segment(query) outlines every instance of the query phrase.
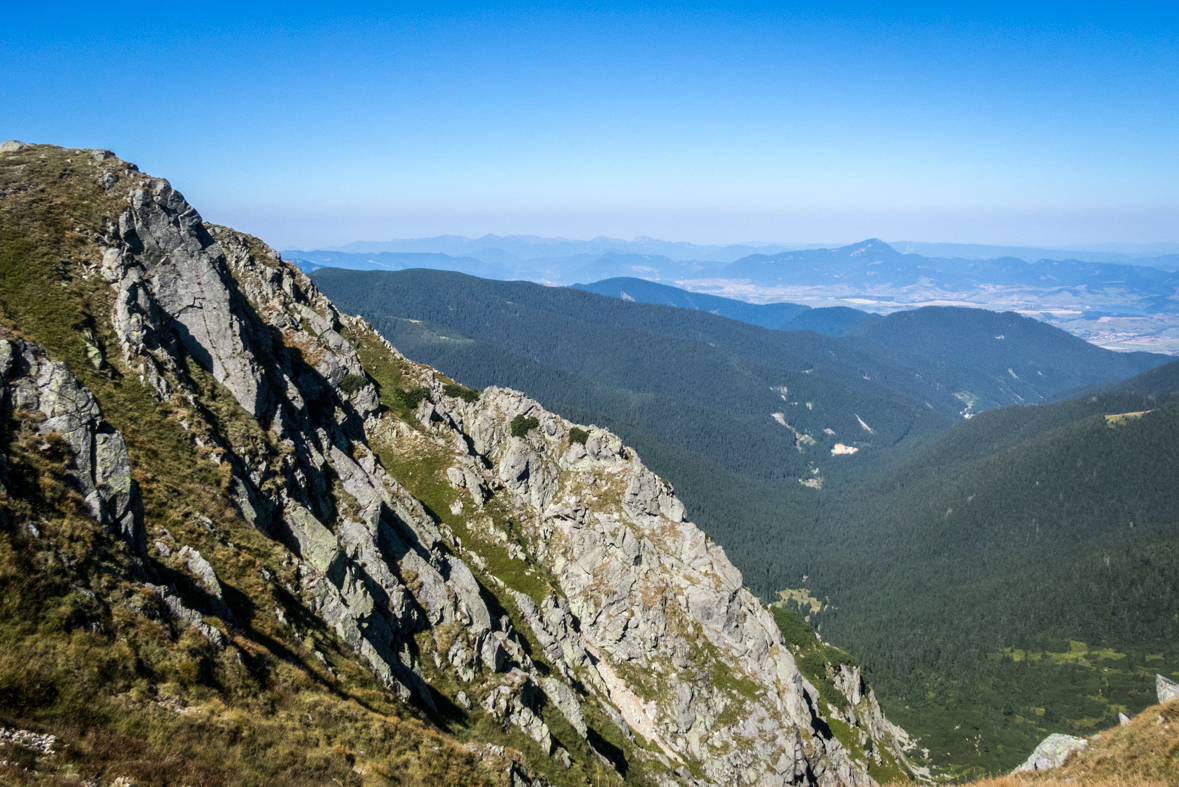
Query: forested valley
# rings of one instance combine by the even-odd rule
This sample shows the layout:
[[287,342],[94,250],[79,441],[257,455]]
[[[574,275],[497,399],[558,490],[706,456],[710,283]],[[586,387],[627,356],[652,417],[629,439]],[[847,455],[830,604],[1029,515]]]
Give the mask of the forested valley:
[[[1179,466],[1179,404],[1171,398],[1178,376],[1162,356],[1110,354],[1026,317],[961,309],[919,310],[865,323],[842,338],[769,330],[689,309],[636,303],[520,282],[490,282],[446,272],[357,273],[324,269],[312,277],[343,308],[363,315],[408,356],[433,364],[466,385],[517,387],[575,421],[610,427],[677,488],[698,523],[723,545],[755,593],[792,611],[863,664],[890,715],[922,740],[934,765],[962,777],[1011,769],[1049,732],[1091,733],[1151,703],[1153,674],[1179,672],[1173,627],[1179,624],[1179,519],[1172,481]],[[1134,382],[1110,385],[1154,366]]]

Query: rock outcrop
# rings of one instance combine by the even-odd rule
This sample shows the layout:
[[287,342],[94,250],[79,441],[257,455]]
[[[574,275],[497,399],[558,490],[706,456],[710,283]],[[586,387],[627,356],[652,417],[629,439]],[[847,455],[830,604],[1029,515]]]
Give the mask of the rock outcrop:
[[1088,743],[1087,739],[1061,734],[1052,734],[1039,744],[1027,761],[1014,770],[1013,773],[1042,771],[1051,769],[1061,766],[1071,754],[1087,747]]
[[104,420],[97,400],[62,363],[48,359],[44,347],[20,340],[8,341],[0,339],[0,405],[10,416],[31,418],[38,434],[60,438],[70,453],[69,476],[92,516],[103,525],[120,536],[135,555],[145,554],[145,536],[141,503],[132,477],[127,448],[122,436]]
[[1179,684],[1171,680],[1160,674],[1156,675],[1156,691],[1159,703],[1162,704],[1173,700],[1179,697]]
[[[800,673],[768,609],[748,591],[722,549],[693,525],[673,490],[610,432],[590,426],[584,443],[570,440],[572,424],[518,392],[493,387],[476,396],[456,396],[452,381],[401,356],[363,320],[341,315],[303,273],[252,237],[206,223],[166,181],[148,177],[101,150],[87,164],[110,212],[90,269],[110,286],[108,324],[120,352],[92,352],[94,368],[137,377],[224,478],[225,491],[241,518],[285,551],[286,584],[262,572],[273,598],[295,597],[391,690],[428,710],[446,704],[521,732],[542,756],[569,767],[574,749],[624,773],[621,753],[600,734],[612,724],[652,779],[665,784],[868,786],[883,748],[903,763],[904,733],[888,722],[856,669],[837,676],[858,741],[840,742],[830,731],[818,692]],[[175,543],[163,530],[149,557],[145,525],[124,439],[104,421],[96,399],[66,368],[31,343],[0,341],[0,373],[9,410],[36,414],[38,431],[60,435],[72,451],[75,483],[93,517],[121,536],[133,553],[176,579],[144,581],[176,621],[195,628],[218,648],[228,639],[207,617],[236,625],[215,552]],[[511,766],[512,782],[542,783],[523,767]],[[536,421],[523,437],[512,434],[519,416]],[[280,603],[273,608],[277,626],[292,626]]]

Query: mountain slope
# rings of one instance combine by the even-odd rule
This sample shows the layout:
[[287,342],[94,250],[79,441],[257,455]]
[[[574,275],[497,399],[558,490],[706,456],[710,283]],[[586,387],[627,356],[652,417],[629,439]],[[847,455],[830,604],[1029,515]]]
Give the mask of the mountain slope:
[[399,354],[363,320],[342,316],[301,272],[254,238],[205,223],[176,191],[107,153],[6,143],[0,154],[0,360],[4,411],[0,549],[0,712],[8,740],[42,741],[29,730],[56,735],[59,754],[37,755],[20,779],[118,783],[399,784],[872,784],[870,773],[901,775],[906,737],[883,718],[873,694],[824,656],[801,672],[770,611],[751,595],[721,549],[693,526],[671,488],[606,430],[576,427],[514,391],[469,389]]
[[958,381],[957,393],[973,412],[1016,403],[1038,403],[1048,399],[1055,393],[1097,384],[1099,376],[1109,380],[1127,378],[1166,361],[1166,357],[1148,353],[1112,353],[1044,323],[1012,312],[997,313],[962,307],[929,307],[898,312],[861,324],[851,331],[848,337],[925,369],[933,369]]
[[1045,732],[1087,732],[1115,722],[1117,712],[1137,712],[1145,706],[1144,682],[1156,672],[1179,672],[1174,628],[1179,609],[1179,509],[1173,484],[1179,469],[1179,387],[1163,392],[1162,381],[1173,377],[1174,362],[1104,392],[1056,404],[988,411],[929,440],[898,451],[866,478],[848,479],[850,493],[827,501],[827,514],[803,540],[824,557],[810,562],[808,590],[832,605],[810,617],[830,638],[864,656],[870,675],[893,705],[885,704],[933,749],[956,752],[951,760],[963,769],[1010,770]]
[[[1130,425],[1130,431],[1108,429],[1103,416],[1156,408],[1140,396],[992,410],[969,420],[917,421],[904,438],[878,440],[852,421],[854,455],[830,453],[847,432],[826,435],[814,426],[815,446],[800,440],[778,455],[763,454],[756,419],[740,432],[739,405],[756,396],[717,350],[773,357],[772,336],[784,344],[801,335],[762,331],[694,311],[610,300],[520,283],[500,284],[423,271],[359,276],[326,269],[315,274],[324,289],[372,319],[380,330],[456,375],[482,383],[504,378],[579,417],[616,428],[687,495],[705,528],[725,546],[755,591],[772,600],[783,589],[805,590],[822,609],[801,608],[824,633],[859,656],[882,687],[889,711],[926,736],[938,762],[967,769],[1011,768],[1040,740],[1039,727],[1014,722],[1046,707],[1041,687],[1054,686],[1050,721],[1058,730],[1088,718],[1108,718],[1114,704],[1069,704],[1055,679],[1032,667],[996,661],[1005,647],[1069,654],[1069,636],[1095,647],[1117,638],[1137,663],[1158,653],[1140,631],[1173,611],[1164,604],[1153,617],[1119,618],[1129,628],[1094,627],[1110,613],[1100,594],[1144,591],[1166,577],[1171,553],[1141,527],[1142,543],[1118,542],[1111,522],[1143,504],[1162,517],[1173,451],[1166,413]],[[877,365],[858,382],[868,396],[893,381],[901,393],[918,379],[914,367],[967,400],[929,399],[957,412],[987,405],[979,390],[1010,403],[1072,388],[1107,363],[1113,377],[1166,359],[1155,356],[1116,356],[1026,317],[966,309],[934,308],[890,315],[863,326],[864,334],[818,343],[829,355],[811,372],[784,380],[793,405],[785,412],[814,414],[851,395],[830,355],[851,345]],[[764,471],[800,459],[820,468],[821,489],[763,476],[745,476],[705,439],[718,423]],[[1087,589],[1077,587],[1091,562],[1109,555],[1112,568]],[[1093,487],[1090,463],[1065,473],[1086,450],[1101,456],[1103,486]],[[675,386],[654,376],[663,357],[676,358]],[[1064,675],[1087,683],[1097,695],[1104,672]],[[687,408],[685,377],[707,393]],[[1021,552],[1031,518],[1040,523],[1042,534]],[[661,336],[687,337],[700,336],[695,345],[663,344]],[[1116,583],[1137,571],[1145,578],[1137,590]],[[1113,681],[1123,693],[1136,690],[1132,673]],[[1033,482],[1049,471],[1061,473],[1058,482],[1039,488]],[[879,371],[896,355],[907,375]],[[819,374],[829,389],[801,388]],[[1142,376],[1164,378],[1171,364]],[[1024,637],[1040,626],[1045,642]],[[615,348],[629,345],[634,354],[620,358]]]
[[1150,707],[1115,728],[1087,737],[1084,749],[1074,753],[1060,766],[1043,773],[1021,773],[972,784],[968,787],[1024,787],[1029,784],[1044,785],[1078,785],[1082,787],[1161,787],[1179,782],[1179,702],[1173,700]]
[[779,330],[811,330],[829,336],[841,336],[860,323],[873,318],[870,314],[845,307],[830,307],[817,309],[794,303],[755,304],[717,296],[693,292],[641,279],[622,277],[598,281],[592,284],[574,284],[576,289],[642,303],[660,304],[704,311],[762,327]]

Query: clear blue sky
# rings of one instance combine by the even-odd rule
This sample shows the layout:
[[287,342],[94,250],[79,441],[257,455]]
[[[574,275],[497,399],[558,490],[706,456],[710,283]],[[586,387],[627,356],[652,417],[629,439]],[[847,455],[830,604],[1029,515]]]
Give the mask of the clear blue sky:
[[645,235],[689,241],[851,241],[861,238],[1058,245],[1100,241],[1179,241],[1179,14],[1176,3],[1003,7],[958,11],[941,4],[846,5],[496,6],[368,5],[340,14],[323,4],[274,3],[259,11],[244,4],[112,3],[107,7],[11,3],[0,18],[0,138],[110,149],[179,187],[207,219],[256,233],[282,248],[440,234]]

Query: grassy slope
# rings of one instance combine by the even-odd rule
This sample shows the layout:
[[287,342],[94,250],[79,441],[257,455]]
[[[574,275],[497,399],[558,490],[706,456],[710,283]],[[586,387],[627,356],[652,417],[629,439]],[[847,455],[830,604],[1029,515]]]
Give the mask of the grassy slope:
[[[5,425],[3,452],[8,456],[9,488],[2,502],[6,523],[0,537],[0,725],[48,731],[63,738],[63,753],[38,766],[41,776],[10,770],[6,783],[37,779],[130,777],[144,784],[377,784],[495,783],[474,757],[417,712],[392,699],[327,630],[318,627],[296,599],[260,579],[262,570],[290,583],[284,551],[241,519],[228,497],[226,468],[193,444],[177,421],[184,414],[227,441],[262,431],[201,368],[188,369],[204,387],[200,412],[187,412],[177,403],[157,403],[135,376],[123,375],[110,321],[110,290],[99,276],[82,274],[99,256],[95,243],[112,208],[87,169],[89,157],[53,149],[7,156],[0,186],[21,189],[0,204],[0,330],[44,345],[92,390],[111,424],[124,434],[144,503],[149,541],[165,528],[177,542],[196,547],[215,567],[239,626],[225,651],[216,651],[190,630],[169,625],[157,599],[137,582],[123,550],[86,515],[75,494],[62,481],[64,455],[40,448],[45,441],[15,421]],[[91,330],[106,358],[100,371],[87,359],[84,330]],[[301,639],[271,612],[279,605],[302,631]],[[166,581],[172,575],[167,566],[153,562],[152,569]],[[41,537],[32,539],[23,522],[36,522]]]
[[[179,423],[185,418],[195,434],[214,434],[222,444],[278,456],[272,440],[201,367],[189,361],[186,371],[199,391],[196,401],[157,402],[134,374],[125,374],[110,320],[110,290],[92,266],[101,256],[96,242],[120,206],[96,186],[88,154],[36,147],[0,159],[0,327],[0,334],[41,343],[97,396],[105,416],[124,436],[144,503],[148,540],[166,538],[198,549],[216,571],[237,624],[206,618],[226,633],[230,644],[220,652],[187,627],[172,622],[156,596],[144,589],[123,548],[92,521],[64,479],[67,457],[53,436],[40,437],[19,420],[0,423],[7,478],[0,507],[0,725],[59,735],[58,754],[34,764],[31,752],[13,746],[0,753],[4,783],[68,783],[129,777],[139,784],[249,785],[479,785],[504,783],[508,759],[526,758],[554,785],[621,783],[613,771],[576,746],[577,736],[554,719],[552,731],[585,766],[564,771],[518,731],[506,732],[482,714],[432,716],[393,697],[286,587],[298,586],[287,551],[244,521],[230,500],[228,465],[197,445]],[[362,348],[362,359],[393,415],[408,413],[398,392],[404,363],[372,346]],[[148,568],[156,582],[187,582],[152,547]],[[412,489],[423,465],[401,459],[388,467]],[[84,341],[87,330],[104,358],[101,370],[91,363]],[[471,747],[488,743],[508,747],[501,755]],[[591,713],[588,720],[609,738],[608,724]],[[630,783],[643,784],[641,769],[632,768]]]
[[1167,704],[1150,707],[1133,718],[1130,724],[1114,728],[1096,738],[1090,738],[1087,749],[1072,755],[1061,768],[1043,773],[1001,777],[973,783],[967,787],[1019,787],[1069,785],[1077,787],[1162,787],[1179,783],[1179,700]]

